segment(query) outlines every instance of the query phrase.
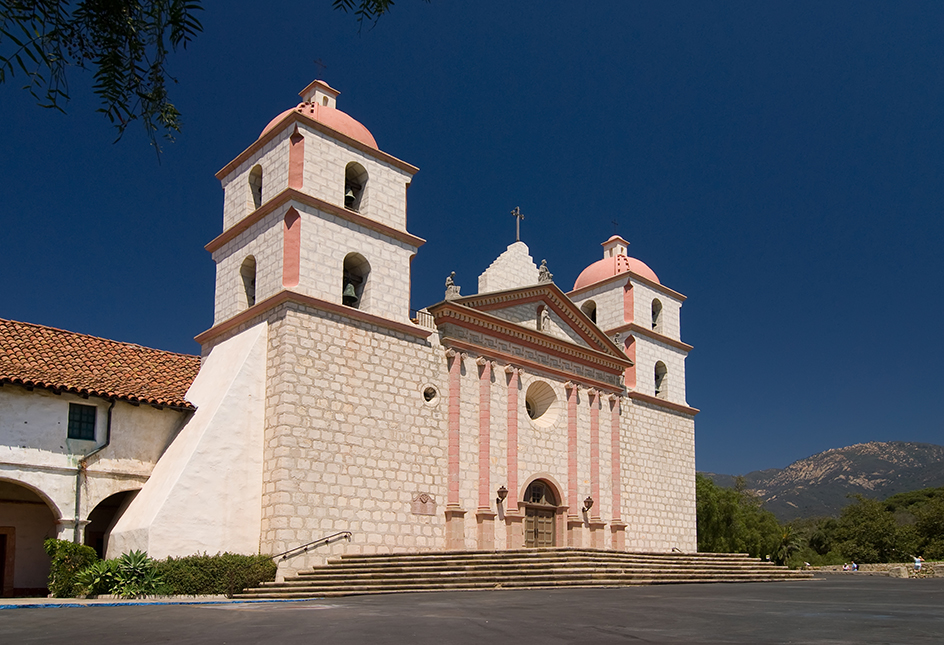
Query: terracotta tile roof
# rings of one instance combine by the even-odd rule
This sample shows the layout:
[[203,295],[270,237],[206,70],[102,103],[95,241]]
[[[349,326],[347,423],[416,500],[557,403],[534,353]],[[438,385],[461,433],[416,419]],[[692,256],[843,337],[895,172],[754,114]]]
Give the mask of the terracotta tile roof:
[[201,366],[199,357],[143,347],[138,345],[110,340],[33,324],[0,319],[0,382],[110,399],[115,398],[135,403],[191,409],[193,405],[185,399],[185,394]]

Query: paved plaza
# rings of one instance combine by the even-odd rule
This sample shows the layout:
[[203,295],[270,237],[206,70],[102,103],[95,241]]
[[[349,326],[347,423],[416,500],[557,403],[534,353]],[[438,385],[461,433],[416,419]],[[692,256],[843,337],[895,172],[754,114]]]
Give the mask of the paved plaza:
[[0,640],[5,643],[60,643],[105,645],[111,643],[324,643],[334,645],[358,643],[462,644],[537,643],[941,643],[944,633],[944,579],[915,580],[865,576],[826,576],[812,581],[740,584],[674,585],[607,589],[468,592],[363,596],[297,602],[103,606],[0,609]]

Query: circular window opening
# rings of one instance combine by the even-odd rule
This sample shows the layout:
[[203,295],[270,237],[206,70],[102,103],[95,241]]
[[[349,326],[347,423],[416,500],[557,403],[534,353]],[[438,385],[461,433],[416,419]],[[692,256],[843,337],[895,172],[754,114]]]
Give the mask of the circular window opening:
[[557,397],[552,387],[544,382],[535,382],[528,387],[525,398],[526,412],[531,420],[540,427],[551,427],[557,420],[558,414]]
[[438,394],[435,388],[430,386],[426,388],[423,392],[423,397],[426,402],[430,402],[437,397]]

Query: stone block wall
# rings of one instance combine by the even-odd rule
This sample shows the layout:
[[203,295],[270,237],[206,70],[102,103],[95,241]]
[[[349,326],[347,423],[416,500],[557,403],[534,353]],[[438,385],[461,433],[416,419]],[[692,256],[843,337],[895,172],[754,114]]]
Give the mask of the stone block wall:
[[289,151],[289,137],[293,131],[290,127],[268,142],[259,150],[221,180],[224,191],[223,226],[224,231],[236,224],[255,210],[249,180],[249,176],[253,167],[260,165],[263,171],[262,184],[262,204],[288,187]]
[[581,309],[591,299],[596,305],[596,324],[603,330],[612,329],[631,321],[625,320],[624,309],[624,288],[625,280],[615,280],[583,291],[572,299]]
[[[261,550],[265,553],[277,553],[338,531],[351,530],[355,537],[344,551],[365,553],[437,549],[444,543],[443,512],[446,501],[446,451],[445,358],[441,350],[422,339],[288,302],[271,312],[265,435]],[[419,493],[429,493],[437,508],[434,515],[413,514],[413,502]],[[422,393],[431,385],[438,394],[428,403]]]
[[636,336],[636,356],[635,360],[636,380],[636,386],[634,390],[641,393],[655,396],[655,366],[658,361],[664,362],[667,369],[667,374],[663,383],[663,391],[667,387],[667,394],[664,398],[671,402],[686,405],[685,363],[686,353],[679,349],[640,334]]
[[627,524],[626,533],[626,548],[631,551],[653,551],[666,552],[676,547],[686,552],[696,551],[694,419],[690,416],[636,400],[624,400],[624,433],[622,447],[624,520]]
[[681,340],[680,327],[680,311],[682,303],[676,299],[637,281],[633,281],[635,321],[642,326],[651,329],[652,319],[652,301],[657,298],[662,304],[662,317],[661,334],[675,340]]

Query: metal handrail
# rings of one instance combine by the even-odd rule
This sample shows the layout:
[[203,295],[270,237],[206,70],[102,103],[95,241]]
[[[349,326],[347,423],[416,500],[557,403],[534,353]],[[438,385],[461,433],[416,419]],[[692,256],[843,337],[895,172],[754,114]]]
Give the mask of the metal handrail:
[[352,540],[352,533],[349,531],[343,531],[288,550],[282,553],[271,556],[273,560],[279,559],[284,560],[299,554],[304,553],[318,546],[326,545],[337,540],[344,538],[350,541]]

